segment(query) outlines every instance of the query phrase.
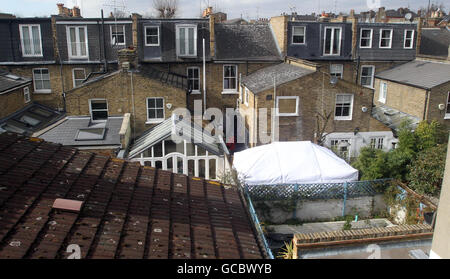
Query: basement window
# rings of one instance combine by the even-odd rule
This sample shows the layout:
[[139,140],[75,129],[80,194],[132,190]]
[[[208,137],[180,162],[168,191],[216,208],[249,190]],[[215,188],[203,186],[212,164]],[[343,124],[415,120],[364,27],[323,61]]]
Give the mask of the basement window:
[[93,122],[98,121],[96,122],[106,121],[108,118],[108,105],[106,100],[102,99],[92,99],[94,100],[89,100],[90,104],[90,108],[91,118]]
[[276,115],[279,116],[298,116],[299,97],[297,96],[279,96],[277,97],[276,98]]

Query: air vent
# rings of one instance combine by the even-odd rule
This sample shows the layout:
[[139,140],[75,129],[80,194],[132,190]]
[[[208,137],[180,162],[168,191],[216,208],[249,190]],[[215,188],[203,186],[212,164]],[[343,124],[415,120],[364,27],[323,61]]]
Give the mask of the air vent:
[[56,199],[52,207],[54,209],[55,209],[72,212],[80,212],[83,202],[81,201],[74,200],[60,199]]

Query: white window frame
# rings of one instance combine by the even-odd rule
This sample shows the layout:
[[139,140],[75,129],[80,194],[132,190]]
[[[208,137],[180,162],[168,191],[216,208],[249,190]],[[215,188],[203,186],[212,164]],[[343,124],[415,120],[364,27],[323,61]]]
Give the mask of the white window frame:
[[[25,57],[43,57],[42,39],[42,35],[40,25],[38,24],[19,24],[19,28],[20,38],[22,50],[22,56]],[[35,50],[33,46],[33,42],[32,27],[38,26],[39,31],[40,53],[41,54],[35,54]],[[28,27],[29,29],[30,43],[30,47],[32,54],[28,55],[24,53],[25,47],[24,49],[23,28],[21,27]]]
[[[360,42],[359,47],[362,48],[372,48],[373,36],[373,29],[365,28],[361,28],[360,33]],[[362,39],[370,39],[369,40],[369,46],[362,46]],[[369,38],[365,37],[363,38],[363,31],[367,31],[368,29],[370,32],[370,36]]]
[[[414,42],[415,30],[409,29],[405,29],[404,34],[404,43],[403,45],[404,49],[413,49],[414,45]],[[406,44],[406,40],[408,39],[408,40],[410,39],[411,41],[411,46],[407,47]],[[407,34],[410,30],[411,32],[411,38],[408,38],[407,39]]]
[[[165,101],[164,97],[147,97],[146,100],[146,111],[147,119],[146,124],[155,124],[163,122],[165,119]],[[162,100],[163,117],[161,118],[149,118],[149,110],[148,103],[149,99],[162,99]],[[155,109],[158,109],[156,106]]]
[[[145,26],[144,29],[145,35],[144,40],[145,46],[160,46],[160,27],[158,26]],[[157,29],[157,33],[158,43],[156,44],[147,43],[147,30],[148,28],[152,28]],[[178,46],[177,48],[177,54],[178,52]],[[148,35],[151,36],[155,36],[153,35]]]
[[23,90],[24,98],[24,102],[27,103],[31,102],[31,97],[29,87],[27,86],[28,87],[24,87]]
[[[340,74],[340,77],[338,78],[342,79],[344,74],[344,65],[342,64],[330,64],[330,75],[332,76],[336,76],[336,74]],[[340,70],[339,72],[332,72],[332,68],[334,68],[331,66],[339,66]]]
[[447,110],[450,105],[450,91],[448,91],[447,94],[447,101],[445,109],[445,114],[444,119],[450,119],[450,113],[447,113]]
[[[353,94],[343,93],[338,93],[340,94],[336,94],[335,101],[335,107],[334,120],[341,121],[348,121],[352,120],[353,110],[354,99],[354,95]],[[336,116],[337,100],[338,96],[351,96],[350,106],[349,111],[349,115],[347,116]]]
[[[340,56],[341,54],[342,33],[342,27],[335,27],[329,26],[324,28],[324,39],[323,52],[323,56]],[[333,54],[334,50],[333,46],[335,29],[339,29],[340,30],[339,35],[338,50],[337,54]],[[331,29],[332,30],[330,40],[330,53],[328,54],[324,53],[326,52],[326,33],[327,29]]]
[[[176,52],[178,57],[196,57],[197,55],[197,25],[187,24],[178,24],[180,25],[176,25]],[[181,54],[180,51],[179,37],[179,33],[181,28],[187,28],[185,29],[194,28],[194,39],[193,37],[194,43],[194,52],[193,54],[189,54],[189,43],[188,32],[186,32],[185,48],[186,52],[185,54]]]
[[[365,87],[373,89],[374,85],[375,71],[375,66],[373,65],[363,65],[361,66],[360,81],[360,85],[364,86]],[[363,72],[363,68],[372,68],[371,82],[370,86],[368,85],[362,85]]]
[[[68,57],[71,59],[84,59],[89,58],[89,52],[88,33],[87,26],[66,26],[67,48],[68,46]],[[85,34],[86,55],[78,55],[74,56],[72,53],[72,47],[70,39],[70,31],[71,27],[76,29],[75,35],[77,46],[77,54],[81,54],[80,39],[79,33],[79,29],[83,28],[85,30],[84,34]]]
[[[225,64],[227,65],[223,65],[223,78],[222,82],[223,88],[222,94],[238,94],[238,79],[239,75],[238,71],[239,69],[237,65],[231,64]],[[235,77],[235,88],[233,89],[225,89],[225,67],[234,67],[236,76]],[[229,78],[231,77],[226,77]]]
[[[380,29],[380,33],[379,48],[384,49],[388,49],[392,48],[393,33],[393,29]],[[382,35],[383,31],[390,31],[389,44],[389,46],[387,47],[382,47],[381,43],[383,39],[387,39],[388,38],[383,38]]]
[[[305,45],[306,43],[306,26],[292,26],[292,44],[295,45]],[[295,43],[294,41],[295,31],[293,31],[297,28],[303,28],[304,33],[303,36],[303,43]]]
[[381,81],[380,82],[380,88],[378,101],[382,103],[386,103],[387,95],[387,82]]
[[[277,96],[276,99],[276,116],[282,116],[280,117],[289,116],[298,116],[299,114],[299,96]],[[295,113],[280,113],[279,110],[279,100],[283,100],[284,99],[295,99],[296,103],[296,109]]]
[[[119,25],[111,24],[110,27],[110,41],[112,46],[116,45],[119,46],[125,46],[126,44],[126,31],[125,25]],[[122,43],[118,43],[114,44],[113,41],[113,28],[120,28],[118,27],[122,26],[123,32],[124,42]]]
[[[199,88],[195,90],[193,89],[191,93],[192,94],[201,94],[201,74],[200,67],[199,67],[193,66],[195,67],[188,67],[187,70],[188,84],[189,82],[189,70],[197,70],[198,72],[198,80]],[[196,80],[196,78],[194,78],[191,80]]]
[[84,75],[85,79],[84,77],[83,82],[86,78],[86,70],[83,68],[73,68],[72,71],[73,83],[73,87],[75,88],[77,87],[76,83],[77,82],[75,81],[80,79],[75,79],[75,71],[80,70],[82,70],[84,73]]
[[47,70],[49,75],[49,82],[51,81],[50,76],[50,72],[48,68],[34,68],[32,69],[33,79],[33,85],[34,93],[50,93],[52,92],[51,88],[49,89],[36,89],[36,80],[34,71],[37,70]]
[[[107,120],[108,119],[103,120],[94,120],[93,117],[93,112],[96,111],[106,111],[108,113],[108,117],[109,119],[109,107],[107,99],[97,98],[93,99],[89,99],[89,110],[92,123],[93,122],[106,122]],[[106,105],[106,109],[97,109],[93,110],[92,107],[92,101],[105,101]]]

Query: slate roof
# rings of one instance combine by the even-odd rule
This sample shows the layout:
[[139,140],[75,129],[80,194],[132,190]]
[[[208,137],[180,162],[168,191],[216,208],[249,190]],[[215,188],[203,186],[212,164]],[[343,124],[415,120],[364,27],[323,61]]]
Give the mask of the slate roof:
[[387,126],[393,130],[397,132],[401,126],[404,121],[409,121],[412,129],[415,129],[420,122],[420,119],[414,116],[405,113],[395,109],[389,107],[385,105],[381,105],[372,108],[372,117],[373,117]]
[[[3,131],[8,131],[30,136],[34,133],[43,129],[51,125],[64,117],[64,114],[36,102],[30,104],[10,115],[0,120],[0,133]],[[32,121],[36,121],[35,124],[31,124],[30,120]]]
[[282,61],[281,56],[272,32],[270,26],[267,24],[215,24],[216,60],[227,60],[260,61]]
[[31,79],[17,76],[10,73],[6,71],[0,69],[0,94],[4,94],[6,90],[7,91],[14,88],[24,86],[30,83],[31,83]]
[[[119,133],[123,122],[123,117],[109,117],[106,122],[92,123],[90,117],[67,117],[67,118],[48,130],[38,136],[38,137],[50,142],[61,144],[65,146],[87,147],[100,146],[114,146],[121,147],[121,142]],[[105,134],[103,140],[76,140],[78,131],[87,128],[105,128]]]
[[247,76],[242,78],[242,83],[251,91],[255,94],[259,93],[268,89],[273,88],[274,84],[273,78],[275,77],[277,86],[291,81],[315,72],[312,70],[289,64],[282,63],[276,65],[264,68],[253,73]]
[[449,57],[450,37],[450,29],[446,28],[422,28],[422,33],[420,49],[420,54],[424,55],[428,55],[445,57]]
[[377,78],[388,80],[408,85],[425,89],[430,89],[443,83],[450,82],[450,63],[432,62],[431,61],[415,60],[376,74]]
[[[191,134],[187,134],[183,133],[182,137],[204,148],[215,155],[221,156],[225,153],[228,153],[228,149],[224,143],[220,141],[220,137],[213,136],[196,124],[190,121],[184,119],[178,120],[175,114],[172,117],[165,120],[161,123],[145,131],[140,137],[136,139],[130,150],[128,157],[132,158],[149,148],[162,141],[170,137],[175,130],[185,132],[191,130]],[[197,137],[201,135],[201,138]]]
[[[55,144],[4,133],[0,138],[0,258],[67,258],[71,253],[66,252],[69,244],[79,245],[82,258],[131,259],[196,258],[242,258],[253,259],[265,257],[240,193],[235,188],[227,187],[217,183],[142,166],[138,164],[81,151]],[[70,199],[84,202],[79,213],[51,208],[56,198]]]

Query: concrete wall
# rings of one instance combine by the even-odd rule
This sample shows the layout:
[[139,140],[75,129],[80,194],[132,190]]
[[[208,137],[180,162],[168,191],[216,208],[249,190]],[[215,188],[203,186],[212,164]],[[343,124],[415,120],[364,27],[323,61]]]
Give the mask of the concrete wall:
[[[328,199],[326,200],[301,200],[296,202],[295,210],[286,211],[280,208],[279,203],[286,203],[286,201],[264,202],[265,206],[260,204],[263,202],[254,202],[254,205],[261,222],[268,222],[278,224],[282,224],[291,219],[295,219],[302,222],[307,221],[319,221],[332,220],[339,217],[342,217],[343,207],[343,199]],[[357,215],[361,218],[366,218],[372,216],[377,213],[388,210],[387,208],[382,195],[377,195],[373,196],[369,196],[347,199],[345,210],[345,215]],[[270,214],[267,209],[270,208]]]

